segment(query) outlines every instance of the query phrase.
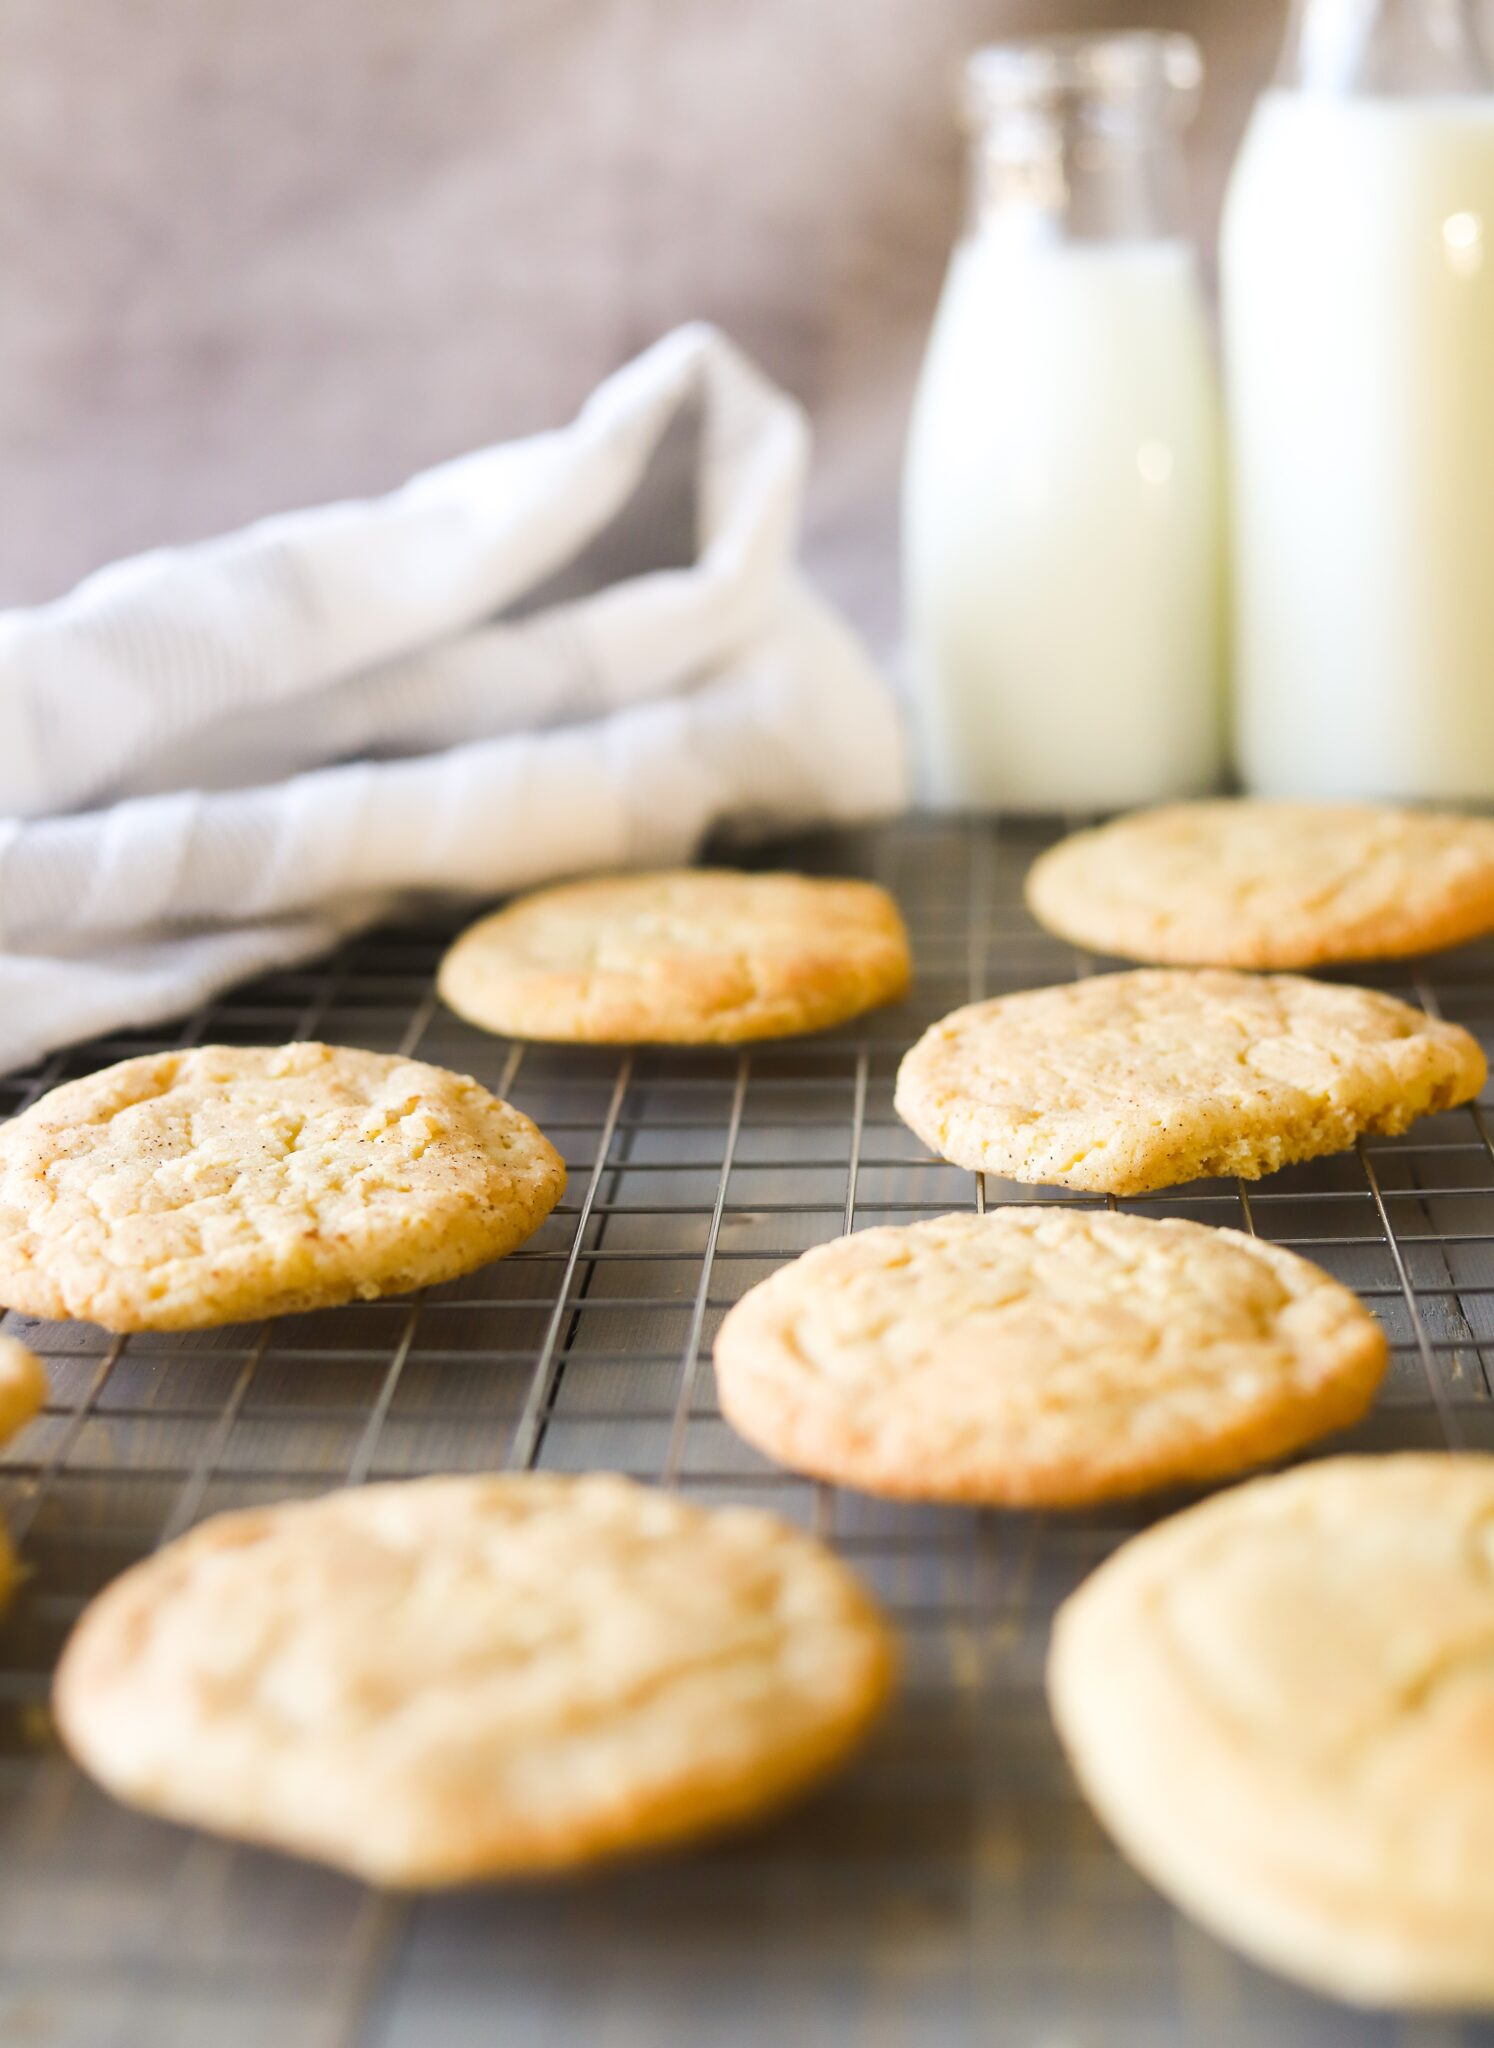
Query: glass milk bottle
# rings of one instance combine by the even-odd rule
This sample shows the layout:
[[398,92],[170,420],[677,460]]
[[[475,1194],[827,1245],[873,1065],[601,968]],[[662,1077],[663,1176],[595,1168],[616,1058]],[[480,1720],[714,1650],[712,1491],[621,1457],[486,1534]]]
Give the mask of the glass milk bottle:
[[1236,743],[1244,780],[1264,793],[1452,799],[1494,798],[1494,95],[1477,43],[1473,7],[1456,0],[1297,0],[1277,81],[1256,109],[1226,200],[1221,256],[1236,578]]
[[1182,232],[1180,136],[1201,82],[1198,50],[1187,38],[1141,34],[993,45],[966,66],[964,106],[971,137],[969,221],[951,263],[916,396],[904,474],[904,560],[910,680],[925,799],[941,807],[1024,810],[1112,808],[1207,789],[1217,777],[1221,742],[1218,427],[1210,342],[1193,253]]

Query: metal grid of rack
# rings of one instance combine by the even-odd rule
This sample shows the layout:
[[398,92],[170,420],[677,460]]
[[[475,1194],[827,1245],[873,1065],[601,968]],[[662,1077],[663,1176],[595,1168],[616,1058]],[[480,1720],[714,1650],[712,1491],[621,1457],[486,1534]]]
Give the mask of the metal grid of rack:
[[[1172,1914],[1111,1850],[1068,1780],[1044,1713],[1040,1674],[1053,1605],[1119,1541],[1176,1500],[1058,1518],[909,1507],[829,1489],[778,1471],[731,1435],[714,1404],[709,1346],[722,1313],[747,1287],[808,1246],[853,1227],[1034,1195],[934,1161],[891,1111],[897,1059],[924,1025],[958,1002],[1092,971],[1098,964],[1038,932],[1020,906],[1022,873],[1051,830],[917,822],[775,849],[774,861],[879,878],[899,895],[914,936],[919,976],[911,999],[833,1034],[731,1052],[587,1051],[511,1046],[471,1030],[436,1005],[431,978],[452,926],[437,919],[352,939],[327,964],[232,991],[174,1030],[79,1047],[0,1085],[0,1111],[18,1111],[53,1083],[166,1042],[272,1043],[300,1035],[408,1052],[473,1073],[534,1115],[568,1158],[568,1197],[528,1248],[426,1295],[182,1337],[109,1338],[88,1326],[6,1321],[48,1359],[53,1398],[4,1458],[5,1516],[29,1570],[0,1642],[0,2042],[148,2048],[464,2048],[469,2044],[994,2044],[1041,2048],[1239,2042],[1494,2043],[1494,2027],[1347,2014],[1257,1973]],[[49,1739],[46,1690],[60,1642],[87,1598],[126,1565],[210,1512],[356,1481],[440,1470],[617,1468],[709,1501],[752,1499],[826,1535],[878,1590],[902,1632],[907,1670],[898,1702],[860,1764],[798,1811],[743,1839],[573,1883],[412,1901],[120,1811],[80,1779]],[[1494,1138],[1477,1106],[1257,1184],[1202,1183],[1125,1206],[1244,1227],[1301,1250],[1357,1289],[1389,1326],[1393,1368],[1358,1446],[1494,1445]],[[1494,1038],[1494,944],[1364,977]]]

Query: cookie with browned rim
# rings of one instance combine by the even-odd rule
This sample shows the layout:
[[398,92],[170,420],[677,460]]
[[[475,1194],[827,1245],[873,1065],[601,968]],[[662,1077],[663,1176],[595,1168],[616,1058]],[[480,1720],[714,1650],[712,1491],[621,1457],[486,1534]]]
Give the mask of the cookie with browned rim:
[[299,1042],[279,1048],[202,1047],[135,1058],[55,1089],[0,1131],[0,1301],[37,1317],[87,1319],[115,1331],[187,1329],[312,1309],[446,1282],[516,1247],[551,1211],[566,1183],[561,1158],[529,1119],[470,1079],[405,1057]]
[[458,939],[440,966],[439,993],[457,1014],[491,1032],[523,1039],[605,1043],[727,1044],[825,1029],[902,995],[911,977],[907,936],[893,899],[873,883],[786,874],[693,870],[601,877],[537,891],[481,920]]
[[1468,1032],[1378,992],[1290,976],[1264,976],[1215,970],[1137,970],[1039,989],[966,1006],[931,1027],[901,1062],[895,1094],[897,1112],[926,1143],[954,1164],[1026,1182],[1129,1196],[1214,1174],[1256,1178],[1289,1163],[1345,1149],[1363,1133],[1399,1133],[1420,1116],[1464,1102],[1477,1093],[1487,1073],[1483,1052]]
[[1233,1230],[1043,1203],[866,1230],[815,1248],[752,1289],[727,1315],[714,1347],[717,1390],[725,1418],[754,1445],[793,1469],[883,1495],[989,1504],[1069,1506],[1217,1476],[1272,1459],[1358,1419],[1370,1404],[1386,1363],[1383,1329],[1347,1289],[1295,1254]]
[[1494,930],[1494,820],[1379,806],[1235,799],[1181,804],[1133,814],[1067,838],[1038,858],[1027,877],[1026,898],[1035,917],[1057,935],[1091,951],[1164,964],[1283,968],[1416,954],[1459,944]]

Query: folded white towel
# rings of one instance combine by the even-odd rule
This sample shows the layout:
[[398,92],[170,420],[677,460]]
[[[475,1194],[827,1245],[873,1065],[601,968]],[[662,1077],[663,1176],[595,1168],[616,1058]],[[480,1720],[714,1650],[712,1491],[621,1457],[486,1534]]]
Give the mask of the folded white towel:
[[680,329],[601,387],[568,429],[485,450],[423,474],[389,497],[277,517],[216,543],[142,556],[99,573],[55,605],[0,616],[0,1070],[87,1036],[180,1013],[235,979],[310,956],[416,889],[493,894],[562,873],[689,858],[709,830],[752,832],[887,814],[904,800],[901,749],[890,695],[853,639],[795,573],[792,560],[807,444],[803,415],[714,330]]

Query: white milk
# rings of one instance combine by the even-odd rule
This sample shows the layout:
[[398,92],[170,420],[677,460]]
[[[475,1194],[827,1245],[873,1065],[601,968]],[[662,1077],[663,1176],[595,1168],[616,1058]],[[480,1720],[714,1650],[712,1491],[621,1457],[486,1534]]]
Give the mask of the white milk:
[[979,233],[956,251],[926,360],[910,431],[904,513],[909,639],[927,799],[941,805],[1026,809],[1118,807],[1204,788],[1217,776],[1222,709],[1219,684],[1217,420],[1209,341],[1190,249],[1181,241],[1055,242],[1034,248]]
[[1258,106],[1230,191],[1221,243],[1236,563],[1238,758],[1249,785],[1276,794],[1494,798],[1494,98],[1380,99],[1273,91]]

